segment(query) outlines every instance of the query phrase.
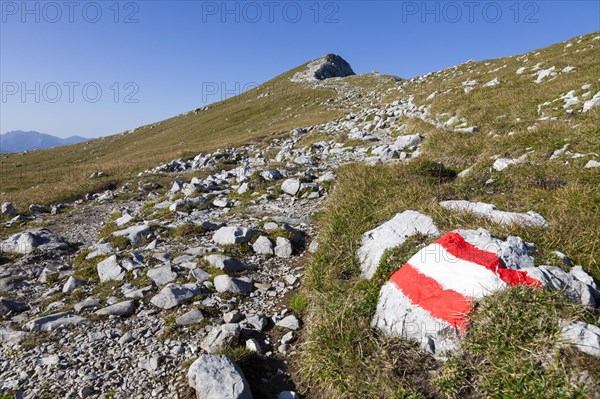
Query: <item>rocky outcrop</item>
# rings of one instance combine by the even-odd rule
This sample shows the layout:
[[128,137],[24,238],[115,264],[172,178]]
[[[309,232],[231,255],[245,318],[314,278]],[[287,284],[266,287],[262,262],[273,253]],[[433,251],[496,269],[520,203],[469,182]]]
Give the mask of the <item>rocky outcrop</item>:
[[338,55],[333,54],[332,53],[308,63],[305,70],[297,73],[291,78],[292,81],[297,82],[312,82],[337,77],[343,77],[350,76],[355,74],[348,62]]
[[4,241],[0,242],[0,251],[11,253],[27,254],[36,250],[44,252],[68,249],[68,245],[63,237],[47,229],[41,229],[13,235]]

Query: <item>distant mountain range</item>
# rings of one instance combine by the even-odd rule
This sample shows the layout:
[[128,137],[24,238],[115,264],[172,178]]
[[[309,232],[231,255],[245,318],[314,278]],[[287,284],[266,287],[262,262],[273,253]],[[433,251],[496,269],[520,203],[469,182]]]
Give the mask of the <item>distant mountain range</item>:
[[52,135],[33,131],[12,131],[4,134],[0,134],[0,153],[19,152],[29,150],[43,149],[80,143],[90,139],[78,136],[74,136],[63,139]]

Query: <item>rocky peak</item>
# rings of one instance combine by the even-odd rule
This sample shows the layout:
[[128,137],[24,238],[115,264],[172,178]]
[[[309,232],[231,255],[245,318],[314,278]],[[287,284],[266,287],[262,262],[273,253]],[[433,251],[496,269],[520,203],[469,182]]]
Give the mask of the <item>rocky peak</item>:
[[297,73],[290,79],[295,82],[311,82],[336,77],[343,77],[355,75],[349,63],[340,56],[333,54],[329,54],[308,63],[308,64],[304,71]]

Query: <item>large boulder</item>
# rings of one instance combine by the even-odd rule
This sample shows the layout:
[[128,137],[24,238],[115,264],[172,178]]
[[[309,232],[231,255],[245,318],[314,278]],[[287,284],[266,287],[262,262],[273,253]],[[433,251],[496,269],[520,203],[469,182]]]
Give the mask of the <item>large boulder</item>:
[[[593,281],[583,270],[577,270],[568,278],[552,269],[534,267],[534,260],[528,253],[534,247],[517,237],[509,237],[504,241],[495,238],[485,229],[473,230],[459,230],[448,233],[430,245],[420,250],[399,269],[381,289],[373,326],[390,335],[403,336],[417,340],[423,348],[436,355],[443,355],[454,350],[467,328],[473,300],[492,294],[509,286],[522,285],[537,287],[559,288],[567,293],[581,291],[584,285],[589,292],[589,296],[581,295],[575,299],[581,302],[582,296],[588,300],[595,295]],[[559,285],[549,275],[564,278]]]
[[515,263],[522,259],[523,264],[530,265],[533,261],[523,250],[522,239],[511,239],[504,242],[493,238],[486,230],[459,230],[448,233],[430,245],[420,250],[386,282],[381,289],[373,326],[388,334],[412,338],[418,341],[423,348],[438,356],[453,351],[466,330],[472,307],[472,301],[494,293],[511,285],[528,285],[541,288],[542,282],[532,277],[524,270],[516,270]]
[[10,253],[14,253],[27,254],[33,252],[34,250],[46,252],[60,250],[68,249],[68,245],[65,241],[63,237],[47,229],[42,229],[20,233],[11,236],[4,241],[0,242],[0,251]]
[[10,218],[15,217],[17,213],[13,203],[9,202],[4,202],[0,207],[0,214],[6,216]]
[[403,244],[410,237],[418,234],[429,235],[439,235],[439,231],[429,216],[410,210],[408,210],[398,214],[393,218],[374,229],[363,234],[357,254],[360,264],[362,276],[370,279],[374,274],[377,269],[385,251]]
[[241,244],[248,243],[256,233],[256,231],[245,227],[235,226],[227,226],[219,228],[214,234],[213,237],[213,241],[218,244],[225,245]]
[[495,205],[481,202],[472,202],[464,200],[453,200],[449,201],[444,201],[440,202],[440,206],[450,210],[466,212],[485,218],[499,224],[508,225],[519,225],[531,227],[548,227],[548,222],[539,214],[532,211],[525,213],[510,212],[497,210]]
[[175,284],[171,283],[163,288],[159,293],[152,298],[150,302],[155,306],[162,309],[170,309],[190,300],[195,296],[201,293],[201,289],[198,285],[193,283],[183,284]]
[[125,274],[125,270],[119,264],[116,255],[113,255],[108,258],[97,264],[97,272],[101,283],[114,280],[118,281],[123,280]]
[[235,362],[228,357],[223,355],[202,355],[188,369],[188,376],[189,384],[196,392],[197,399],[252,399],[252,394],[248,383],[242,371]]

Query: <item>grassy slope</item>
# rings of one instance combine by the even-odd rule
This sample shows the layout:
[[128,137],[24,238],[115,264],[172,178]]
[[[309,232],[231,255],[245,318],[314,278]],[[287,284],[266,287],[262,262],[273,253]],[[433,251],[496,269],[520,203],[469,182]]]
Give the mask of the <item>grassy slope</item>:
[[[305,294],[310,302],[306,316],[308,330],[299,366],[301,373],[314,396],[355,398],[426,397],[485,397],[504,398],[583,397],[586,387],[570,372],[584,369],[592,375],[588,387],[600,381],[598,362],[577,353],[558,352],[555,348],[558,317],[587,319],[597,323],[598,317],[563,303],[556,293],[517,289],[490,298],[482,303],[461,353],[443,365],[426,358],[407,342],[382,337],[370,328],[380,287],[398,267],[410,257],[425,239],[416,239],[391,252],[371,282],[361,280],[355,254],[361,234],[403,210],[414,209],[430,214],[443,232],[458,228],[487,228],[498,236],[517,235],[537,245],[537,263],[560,265],[550,252],[554,250],[562,251],[600,279],[600,170],[584,170],[583,165],[591,158],[549,160],[550,154],[568,141],[573,151],[584,153],[600,152],[600,110],[568,117],[563,110],[553,111],[558,121],[537,121],[537,105],[556,98],[563,93],[589,83],[593,94],[600,91],[600,41],[592,41],[593,33],[566,50],[563,42],[530,55],[529,67],[543,61],[542,68],[576,66],[575,71],[537,86],[529,74],[516,75],[515,71],[524,64],[515,57],[465,64],[430,77],[428,81],[410,83],[403,92],[391,91],[386,98],[387,103],[414,93],[416,105],[431,103],[433,115],[444,113],[466,118],[470,125],[479,125],[481,132],[473,134],[461,134],[436,128],[420,121],[405,121],[412,131],[425,135],[423,155],[412,163],[386,166],[351,165],[342,169],[335,189],[318,221],[320,225],[320,247],[309,268],[305,284]],[[545,230],[498,226],[481,219],[444,211],[436,204],[444,199],[468,199],[495,203],[502,209],[519,211],[536,210],[549,220],[551,227]],[[535,150],[526,163],[499,173],[491,170],[494,155],[513,157],[522,155],[527,147]],[[467,178],[456,180],[438,175],[435,161],[457,171],[473,166]],[[466,95],[461,86],[463,81],[474,79],[484,83],[498,76],[503,84],[490,88],[479,87]],[[450,92],[426,100],[434,90]],[[536,130],[527,130],[534,123],[540,124]]]
[[[288,81],[288,77],[305,66],[301,66],[241,95],[212,105],[208,111],[192,112],[136,129],[133,133],[115,135],[82,144],[32,152],[23,155],[15,154],[3,155],[0,159],[0,201],[11,200],[22,208],[31,203],[48,203],[76,198],[87,192],[102,189],[111,184],[120,182],[146,169],[179,157],[190,157],[202,152],[207,152],[220,148],[250,143],[260,143],[263,138],[273,133],[286,132],[296,127],[319,123],[332,119],[339,114],[318,104],[337,95],[333,91],[312,89]],[[98,169],[109,173],[109,178],[99,179],[89,179],[89,175]],[[268,92],[270,96],[260,96]]]

